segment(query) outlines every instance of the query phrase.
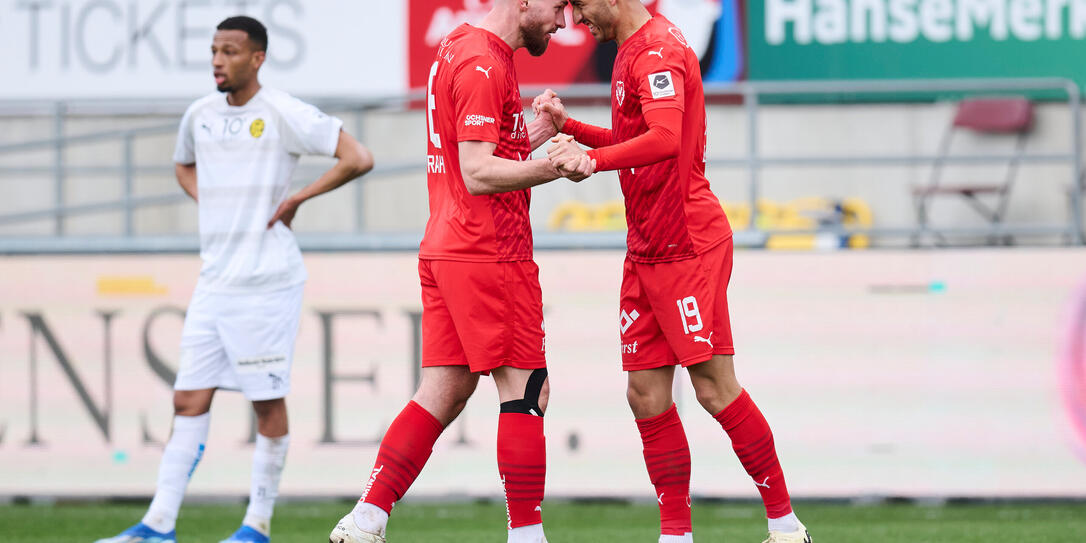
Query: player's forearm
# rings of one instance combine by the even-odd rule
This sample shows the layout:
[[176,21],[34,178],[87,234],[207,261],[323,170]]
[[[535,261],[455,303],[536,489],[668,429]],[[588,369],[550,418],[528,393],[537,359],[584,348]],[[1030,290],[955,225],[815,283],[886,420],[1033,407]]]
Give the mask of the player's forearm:
[[336,189],[350,181],[368,173],[374,167],[374,159],[371,152],[345,132],[341,132],[336,154],[337,160],[336,164],[315,181],[298,192],[294,197],[303,201]]
[[527,129],[531,148],[533,151],[553,137],[558,133],[553,124],[549,119],[543,116],[536,116],[538,117],[527,125]]
[[682,124],[682,110],[660,107],[645,113],[648,131],[636,137],[619,144],[593,149],[587,153],[596,163],[596,171],[617,170],[642,167],[675,158],[679,155],[681,142],[677,131]]
[[467,190],[474,195],[494,194],[514,191],[532,187],[554,180],[561,176],[548,160],[543,159],[539,160],[517,161],[491,156],[474,167],[462,167],[462,172]]
[[370,171],[373,166],[373,161],[371,156],[367,161],[346,160],[342,158],[319,178],[299,191],[295,196],[300,201],[304,201],[336,189]]
[[195,164],[189,165],[175,164],[175,174],[180,186],[194,201],[198,201],[197,180]]
[[573,136],[576,141],[591,148],[599,148],[611,145],[613,141],[611,129],[604,128],[578,121],[572,118],[568,118],[562,126],[562,132],[569,135]]

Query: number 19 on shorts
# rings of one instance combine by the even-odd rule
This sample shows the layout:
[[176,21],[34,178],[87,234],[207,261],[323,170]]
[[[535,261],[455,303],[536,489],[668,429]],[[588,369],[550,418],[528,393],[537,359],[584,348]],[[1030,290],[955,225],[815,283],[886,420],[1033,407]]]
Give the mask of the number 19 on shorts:
[[[681,299],[676,300],[685,333],[687,334],[699,332],[703,329],[703,323],[695,296],[689,296]],[[690,322],[691,317],[696,321]]]

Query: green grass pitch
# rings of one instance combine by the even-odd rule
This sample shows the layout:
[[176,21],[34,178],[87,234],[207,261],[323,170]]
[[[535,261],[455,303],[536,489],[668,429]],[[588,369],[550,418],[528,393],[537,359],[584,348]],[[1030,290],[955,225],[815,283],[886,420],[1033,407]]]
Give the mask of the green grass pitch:
[[[814,541],[822,543],[1028,542],[1033,543],[1086,542],[1086,503],[1009,503],[932,506],[904,504],[855,505],[815,502],[798,502],[795,510],[809,527]],[[47,543],[88,542],[117,533],[142,517],[145,504],[64,504],[60,505],[0,505],[0,541],[7,543]],[[502,503],[414,503],[409,501],[397,507],[388,532],[389,543],[434,543],[447,542],[504,543],[505,510]],[[656,542],[657,514],[653,504],[587,503],[556,501],[545,505],[545,523],[549,540],[554,543]],[[764,513],[759,504],[698,502],[693,509],[696,540],[704,542],[760,543],[765,537]],[[294,502],[279,505],[273,524],[274,543],[324,543],[334,523],[354,505],[349,502]],[[244,513],[244,505],[201,505],[185,505],[178,523],[179,543],[216,543],[234,531]]]

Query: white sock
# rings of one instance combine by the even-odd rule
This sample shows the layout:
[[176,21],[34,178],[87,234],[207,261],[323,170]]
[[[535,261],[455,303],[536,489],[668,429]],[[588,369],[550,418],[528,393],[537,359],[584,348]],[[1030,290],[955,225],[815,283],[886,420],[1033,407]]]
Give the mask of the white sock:
[[692,532],[688,532],[683,535],[665,535],[661,534],[659,539],[659,543],[693,543]]
[[353,517],[356,524],[361,530],[383,537],[385,535],[385,531],[389,517],[388,513],[375,505],[359,501],[354,508],[352,512]]
[[542,523],[509,529],[507,543],[543,543],[545,540]]
[[254,450],[251,477],[250,500],[243,524],[251,527],[266,536],[270,535],[270,523],[284,465],[289,443],[289,434],[273,439],[257,433]]
[[795,532],[800,529],[800,525],[798,517],[792,512],[780,518],[772,518],[768,519],[768,527],[769,531],[788,533]]
[[174,417],[172,434],[164,450],[161,461],[155,495],[142,522],[158,532],[169,532],[174,530],[177,518],[188,482],[203,454],[208,434],[210,417],[209,412],[195,417],[179,416]]

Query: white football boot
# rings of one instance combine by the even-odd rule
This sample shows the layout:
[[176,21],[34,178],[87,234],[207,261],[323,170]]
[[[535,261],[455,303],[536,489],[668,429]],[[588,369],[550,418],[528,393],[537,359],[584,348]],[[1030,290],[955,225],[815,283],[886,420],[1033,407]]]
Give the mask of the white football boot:
[[354,519],[353,512],[348,512],[337,524],[329,536],[329,543],[385,543],[385,538],[381,535],[364,531],[358,527]]
[[787,532],[769,531],[769,537],[762,543],[812,543],[812,539],[809,534],[805,526],[799,522],[799,530],[792,532]]

